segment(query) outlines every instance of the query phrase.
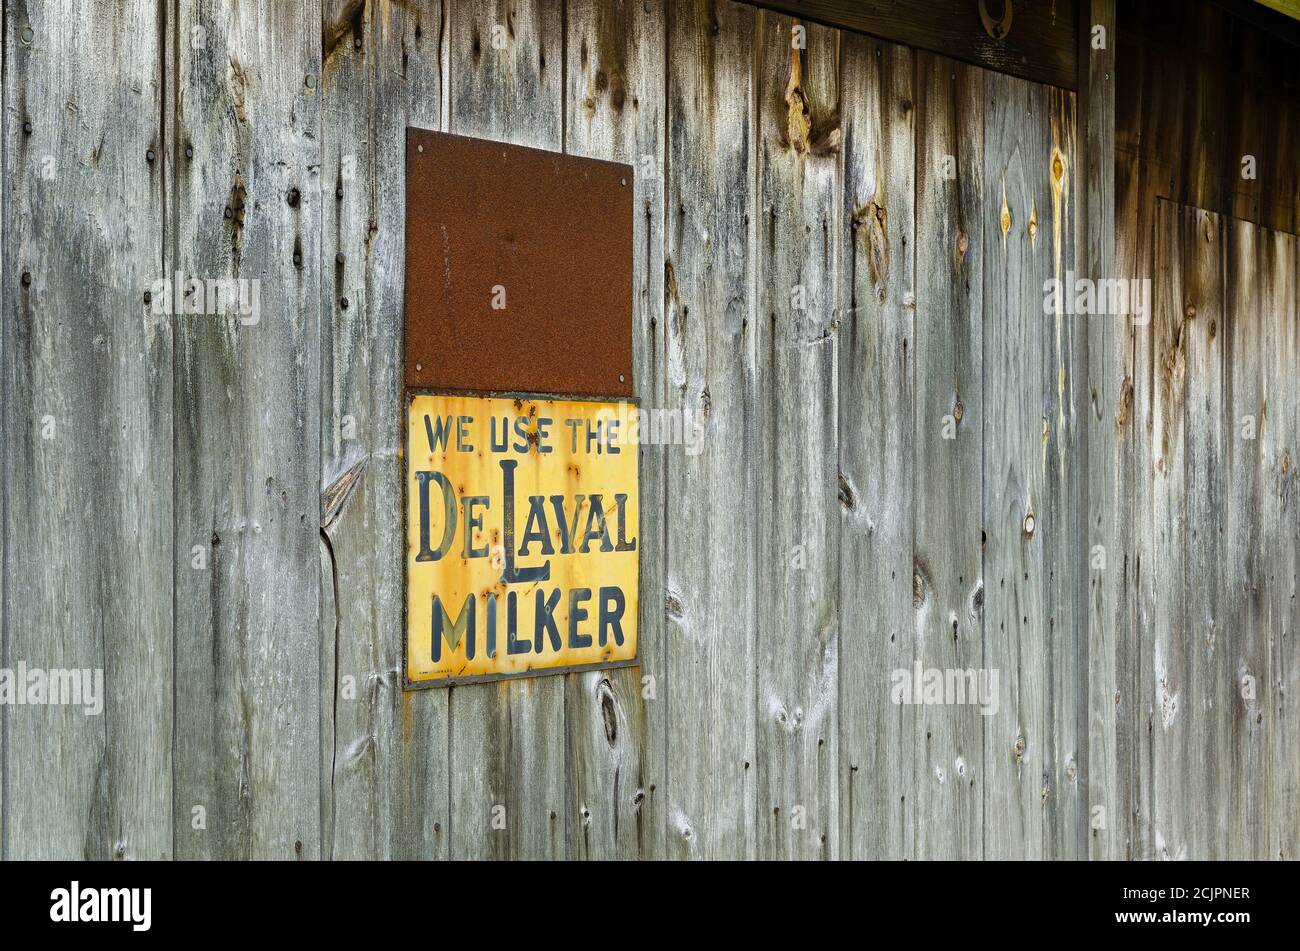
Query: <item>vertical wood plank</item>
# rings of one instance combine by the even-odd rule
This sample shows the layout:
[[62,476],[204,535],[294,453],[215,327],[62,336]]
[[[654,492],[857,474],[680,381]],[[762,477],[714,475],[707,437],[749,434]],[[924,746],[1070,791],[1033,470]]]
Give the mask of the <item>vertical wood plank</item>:
[[766,465],[760,467],[756,520],[760,588],[757,666],[756,762],[759,858],[835,858],[838,854],[838,660],[837,339],[840,317],[835,284],[840,185],[839,162],[838,36],[835,31],[801,23],[765,12],[759,18],[757,79],[758,186],[760,199],[756,333],[761,333],[759,452]]
[[1151,580],[1151,654],[1147,657],[1152,687],[1145,759],[1149,764],[1152,802],[1148,846],[1157,858],[1188,858],[1188,822],[1180,790],[1182,753],[1190,744],[1197,710],[1190,708],[1188,637],[1184,592],[1187,579],[1184,560],[1183,526],[1187,518],[1187,493],[1185,481],[1186,383],[1184,275],[1181,263],[1185,245],[1185,218],[1178,205],[1162,201],[1157,205],[1155,241],[1156,281],[1152,327],[1153,384],[1151,438],[1146,451],[1150,461],[1152,480],[1149,520],[1153,559],[1148,569]]
[[1295,699],[1300,696],[1300,527],[1300,436],[1300,397],[1294,385],[1295,369],[1300,366],[1300,235],[1287,235],[1290,277],[1282,307],[1278,309],[1274,350],[1279,384],[1280,416],[1284,416],[1286,431],[1281,439],[1277,470],[1279,502],[1277,529],[1284,547],[1278,570],[1278,597],[1283,609],[1276,645],[1275,668],[1276,693],[1274,699],[1278,711],[1277,748],[1278,769],[1275,775],[1275,808],[1279,823],[1276,857],[1290,860],[1300,856],[1300,799],[1300,758],[1294,738],[1300,735],[1300,707]]
[[840,305],[843,314],[839,336],[839,501],[841,508],[839,697],[841,857],[856,859],[913,857],[915,797],[907,807],[913,769],[915,708],[890,702],[891,673],[912,670],[915,615],[913,608],[913,377],[915,294],[914,120],[913,55],[910,49],[845,33],[840,41],[843,130]]
[[172,853],[172,565],[171,561],[172,323],[144,298],[166,269],[163,242],[165,190],[161,29],[154,4],[96,3],[65,10],[43,5],[6,9],[4,37],[4,214],[2,444],[4,513],[3,615],[4,667],[83,671],[90,687],[102,671],[99,716],[79,704],[6,705],[4,857],[57,859],[168,858]]
[[[257,292],[257,308],[247,316],[192,313],[177,318],[175,370],[176,709],[176,843],[177,855],[188,857],[311,859],[320,855],[319,486],[320,464],[319,319],[321,10],[319,3],[228,5],[207,0],[183,0],[178,6],[176,60],[169,65],[168,85],[177,90],[175,261],[185,279],[240,279]],[[189,820],[195,806],[206,811],[206,829]]]
[[[1127,554],[1122,541],[1125,528],[1123,438],[1115,418],[1123,396],[1128,317],[1120,315],[1101,315],[1087,321],[1087,385],[1084,465],[1087,469],[1085,540],[1088,550],[1086,568],[1088,581],[1087,678],[1088,727],[1085,771],[1090,858],[1108,860],[1122,857],[1120,829],[1126,809],[1119,797],[1119,747],[1117,718],[1117,651],[1127,632],[1126,588],[1123,583]],[[1114,0],[1084,0],[1080,5],[1081,120],[1084,126],[1080,156],[1079,196],[1081,273],[1094,281],[1116,278],[1115,241],[1116,211],[1115,98],[1116,13]],[[1100,46],[1094,40],[1094,29],[1101,27]]]
[[[682,446],[641,445],[640,450],[639,494],[642,523],[638,538],[640,565],[639,667],[568,675],[566,720],[570,749],[569,775],[571,827],[569,858],[662,857],[665,822],[664,797],[660,791],[667,770],[665,684],[663,551],[665,528],[664,468],[666,453],[683,452]],[[621,0],[571,0],[566,7],[565,149],[573,154],[624,162],[633,166],[628,187],[635,187],[633,361],[635,383],[642,413],[655,413],[664,407],[663,375],[664,71],[665,28],[663,4]]]
[[1284,235],[1284,253],[1278,267],[1285,287],[1275,314],[1274,363],[1277,387],[1279,428],[1278,452],[1275,460],[1277,485],[1277,530],[1280,544],[1275,592],[1280,614],[1275,643],[1274,676],[1276,686],[1273,698],[1277,720],[1276,770],[1274,793],[1278,824],[1276,858],[1293,859],[1300,857],[1300,760],[1296,739],[1300,734],[1300,636],[1300,454],[1300,397],[1295,386],[1295,374],[1300,365],[1300,235]]
[[1268,726],[1269,782],[1260,777],[1255,787],[1257,796],[1266,801],[1269,826],[1267,845],[1254,857],[1267,860],[1294,857],[1300,813],[1284,811],[1299,795],[1296,778],[1300,747],[1296,734],[1287,730],[1298,722],[1295,686],[1287,683],[1288,673],[1293,680],[1299,644],[1295,634],[1296,592],[1292,568],[1294,543],[1300,534],[1300,519],[1296,519],[1291,453],[1294,444],[1293,411],[1296,390],[1295,331],[1298,319],[1296,289],[1296,251],[1300,236],[1261,228],[1259,278],[1264,292],[1259,316],[1263,341],[1262,359],[1256,370],[1265,388],[1264,424],[1261,436],[1263,488],[1259,516],[1262,522],[1264,631],[1270,669],[1264,696],[1264,722]]
[[[1043,506],[1035,531],[1048,531],[1045,543],[1050,565],[1046,577],[1047,629],[1047,707],[1050,715],[1051,753],[1046,765],[1050,780],[1048,855],[1055,859],[1078,859],[1083,849],[1086,819],[1086,795],[1081,770],[1086,732],[1086,685],[1087,589],[1083,578],[1089,562],[1085,540],[1085,462],[1081,416],[1087,400],[1086,316],[1073,313],[1058,296],[1048,323],[1044,361],[1049,371],[1040,384],[1049,425]],[[1021,303],[1026,313],[1041,300],[1047,277],[1066,287],[1074,273],[1077,246],[1076,211],[1078,200],[1075,94],[1048,87],[1038,90],[1046,99],[1040,137],[1040,200],[1045,201],[1050,212],[1043,224],[1044,253],[1038,292]]]
[[[364,515],[368,480],[382,479],[390,467],[374,458],[378,425],[369,391],[370,341],[369,281],[356,281],[369,270],[366,255],[372,206],[371,66],[375,53],[365,5],[322,1],[321,152],[320,203],[322,220],[320,270],[321,477],[322,498],[320,551],[321,701],[321,801],[322,857],[345,859],[378,857],[377,829],[381,807],[376,746],[370,736],[383,688],[382,671],[374,661],[379,631],[369,584],[375,565],[357,559],[351,542],[370,522]],[[371,536],[362,543],[367,552],[379,553],[379,539]],[[380,335],[379,347],[393,345]]]
[[402,564],[401,486],[398,468],[402,440],[401,387],[405,245],[405,127],[441,128],[443,8],[437,1],[402,6],[383,0],[366,4],[340,3],[324,11],[323,36],[321,309],[322,595],[322,824],[327,854],[339,858],[446,858],[450,821],[446,691],[401,691]]
[[755,855],[755,641],[782,634],[760,623],[756,609],[755,528],[759,431],[754,283],[754,189],[753,68],[755,10],[723,0],[674,0],[669,9],[665,301],[667,330],[666,401],[689,424],[704,426],[698,453],[668,455],[665,496],[672,501],[666,553],[668,751],[666,852],[671,857],[746,858]]
[[1045,381],[1055,383],[1053,342],[1055,315],[1044,314],[1043,283],[1051,274],[1052,241],[1050,196],[1046,185],[1051,159],[1041,141],[1048,108],[1046,91],[1018,79],[990,74],[986,78],[984,233],[987,250],[984,368],[988,412],[983,431],[986,600],[986,666],[999,672],[1001,709],[986,719],[985,853],[990,858],[1042,858],[1048,855],[1050,780],[1054,752],[1049,703],[1051,687],[1048,655],[1051,639],[1047,582],[1050,561],[1049,542],[1060,527],[1048,519],[1047,470],[1056,466],[1048,448],[1056,417],[1049,418]]
[[[565,677],[554,676],[451,688],[449,710],[452,835],[451,853],[454,858],[561,858],[565,855],[568,824],[580,820],[572,812],[566,784]],[[449,7],[449,132],[559,151],[563,149],[563,14],[559,0],[499,0],[487,3],[452,3]]]
[[[980,223],[984,201],[984,97],[981,71],[929,54],[916,54],[918,114],[916,182],[917,269],[914,542],[915,661],[925,670],[980,670],[984,665],[982,638],[983,590],[981,539],[981,446],[985,412],[981,368],[983,348],[983,271],[987,244]],[[918,707],[915,771],[917,857],[978,858],[982,850],[983,719],[978,705],[928,704]]]
[[[1142,660],[1149,652],[1149,586],[1143,572],[1152,564],[1145,514],[1151,511],[1149,457],[1143,448],[1148,437],[1150,416],[1152,314],[1127,320],[1118,348],[1122,352],[1123,372],[1113,413],[1119,462],[1117,480],[1119,486],[1117,552],[1106,557],[1121,573],[1117,628],[1116,655],[1116,806],[1105,819],[1114,826],[1120,858],[1148,857],[1147,836],[1149,797],[1143,770],[1144,739],[1149,726],[1149,666]],[[1153,241],[1158,183],[1151,168],[1126,157],[1116,161],[1116,275],[1136,287],[1154,285]]]
[[1265,384],[1259,369],[1269,357],[1265,351],[1264,272],[1260,270],[1266,233],[1252,224],[1234,220],[1228,225],[1225,280],[1224,426],[1228,437],[1228,483],[1232,488],[1227,509],[1227,548],[1224,561],[1234,568],[1220,595],[1227,625],[1232,632],[1231,653],[1237,688],[1233,706],[1231,769],[1234,779],[1228,839],[1229,859],[1245,859],[1269,854],[1271,821],[1262,791],[1271,785],[1271,755],[1268,732],[1272,724],[1270,704],[1272,677],[1266,609],[1268,560],[1261,508],[1265,491],[1263,431],[1267,425]]
[[1233,779],[1226,758],[1231,747],[1230,731],[1236,694],[1228,649],[1233,633],[1225,627],[1219,604],[1220,577],[1224,574],[1222,526],[1227,494],[1223,394],[1223,285],[1224,263],[1223,223],[1219,215],[1194,209],[1181,209],[1185,221],[1179,267],[1185,271],[1184,351],[1186,356],[1185,471],[1187,506],[1183,556],[1186,573],[1186,636],[1188,656],[1188,742],[1178,753],[1180,795],[1188,807],[1183,832],[1188,844],[1188,855],[1198,859],[1226,859],[1225,839]]

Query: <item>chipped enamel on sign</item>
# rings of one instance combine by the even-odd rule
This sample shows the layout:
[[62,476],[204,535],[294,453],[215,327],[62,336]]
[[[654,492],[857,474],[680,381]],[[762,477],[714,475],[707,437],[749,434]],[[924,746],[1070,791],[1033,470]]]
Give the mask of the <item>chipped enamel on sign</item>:
[[410,393],[406,447],[406,682],[409,687],[436,686],[632,663],[636,659],[638,603],[638,443],[629,435],[636,411],[629,403],[504,396],[491,397]]

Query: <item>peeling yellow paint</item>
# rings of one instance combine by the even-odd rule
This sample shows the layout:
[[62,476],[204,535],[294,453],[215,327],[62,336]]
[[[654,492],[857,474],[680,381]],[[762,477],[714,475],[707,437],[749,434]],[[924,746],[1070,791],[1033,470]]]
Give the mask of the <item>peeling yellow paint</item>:
[[414,684],[433,684],[450,679],[504,676],[635,659],[637,648],[638,509],[636,407],[625,403],[454,395],[417,394],[409,405],[407,440],[414,449],[407,471],[407,678]]

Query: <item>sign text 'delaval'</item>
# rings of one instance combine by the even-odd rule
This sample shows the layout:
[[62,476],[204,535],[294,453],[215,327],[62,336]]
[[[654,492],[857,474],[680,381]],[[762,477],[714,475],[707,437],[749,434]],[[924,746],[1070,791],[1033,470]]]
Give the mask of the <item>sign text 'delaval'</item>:
[[637,445],[621,432],[617,404],[591,401],[417,393],[410,397],[407,439],[407,681],[412,685],[436,685],[632,661],[637,653]]

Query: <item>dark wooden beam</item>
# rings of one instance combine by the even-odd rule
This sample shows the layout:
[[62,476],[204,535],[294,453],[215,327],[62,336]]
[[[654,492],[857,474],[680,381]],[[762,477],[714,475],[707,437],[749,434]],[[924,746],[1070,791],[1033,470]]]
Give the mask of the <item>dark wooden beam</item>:
[[816,22],[874,36],[924,50],[929,50],[989,69],[1073,90],[1078,88],[1077,69],[1078,52],[1075,0],[907,0],[906,4],[893,0],[742,0],[750,3]]

